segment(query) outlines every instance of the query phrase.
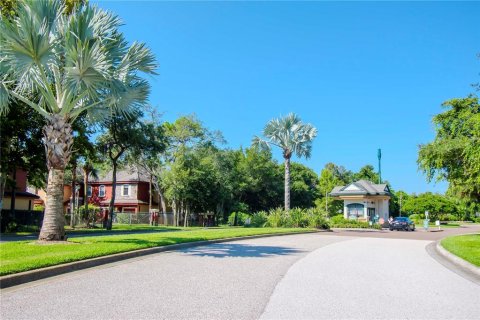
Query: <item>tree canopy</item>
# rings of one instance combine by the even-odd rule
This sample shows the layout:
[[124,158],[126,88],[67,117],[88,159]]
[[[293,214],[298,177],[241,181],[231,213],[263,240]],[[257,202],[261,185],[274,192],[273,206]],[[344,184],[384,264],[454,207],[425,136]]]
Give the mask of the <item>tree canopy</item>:
[[449,100],[441,105],[447,110],[433,117],[433,122],[435,126],[436,134],[434,141],[420,146],[419,151],[418,163],[419,167],[426,175],[428,181],[435,180],[445,180],[449,182],[449,186],[450,192],[457,195],[461,198],[469,199],[480,203],[480,108],[478,97],[474,96],[469,97]]

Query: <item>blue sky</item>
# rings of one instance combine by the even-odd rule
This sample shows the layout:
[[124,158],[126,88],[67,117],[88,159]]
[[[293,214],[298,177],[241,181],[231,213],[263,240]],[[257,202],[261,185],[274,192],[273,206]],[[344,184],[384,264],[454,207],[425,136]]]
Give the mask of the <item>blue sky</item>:
[[301,162],[319,172],[327,162],[333,162],[355,171],[365,164],[377,164],[377,149],[382,148],[382,176],[390,181],[394,189],[417,193],[427,191],[445,192],[446,183],[428,184],[416,164],[418,145],[432,140],[435,134],[430,118],[441,111],[440,103],[455,97],[463,97],[474,91],[471,84],[479,81],[480,65],[480,29],[478,25],[480,2],[191,2],[155,2],[99,1],[100,6],[119,14],[125,23],[123,29],[128,39],[146,42],[156,55],[160,64],[159,75],[152,79],[151,101],[164,115],[165,120],[171,121],[180,115],[196,113],[208,128],[222,131],[230,147],[248,146],[253,135],[260,134],[267,120],[293,112],[318,128],[318,136],[313,145],[312,158]]

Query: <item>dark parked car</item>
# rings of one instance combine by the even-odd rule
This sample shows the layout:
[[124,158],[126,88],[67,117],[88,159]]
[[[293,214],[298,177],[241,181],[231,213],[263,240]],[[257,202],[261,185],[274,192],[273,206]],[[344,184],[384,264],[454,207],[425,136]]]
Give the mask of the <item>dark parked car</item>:
[[414,231],[415,229],[415,225],[413,221],[406,217],[398,217],[394,218],[389,227],[390,231],[397,230]]

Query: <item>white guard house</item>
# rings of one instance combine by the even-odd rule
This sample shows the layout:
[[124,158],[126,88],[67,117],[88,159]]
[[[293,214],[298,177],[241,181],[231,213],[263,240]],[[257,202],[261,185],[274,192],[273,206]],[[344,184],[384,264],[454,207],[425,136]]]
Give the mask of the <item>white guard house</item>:
[[335,199],[344,201],[344,219],[372,220],[377,214],[379,219],[388,220],[389,216],[389,201],[391,197],[391,194],[387,184],[373,184],[372,182],[365,180],[360,180],[345,186],[334,187],[330,194]]

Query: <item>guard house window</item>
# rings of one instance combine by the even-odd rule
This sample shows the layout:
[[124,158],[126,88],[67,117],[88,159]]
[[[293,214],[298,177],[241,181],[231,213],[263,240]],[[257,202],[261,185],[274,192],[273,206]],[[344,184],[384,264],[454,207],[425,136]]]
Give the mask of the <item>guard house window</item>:
[[99,197],[104,197],[105,195],[105,185],[100,185],[99,190]]
[[87,197],[91,197],[92,193],[92,187],[90,186],[88,186],[87,191]]
[[364,205],[363,204],[353,203],[355,204],[351,204],[347,205],[348,213],[348,218],[351,219],[358,219],[358,218],[363,216]]
[[130,185],[126,184],[122,186],[122,196],[129,196],[130,194]]

